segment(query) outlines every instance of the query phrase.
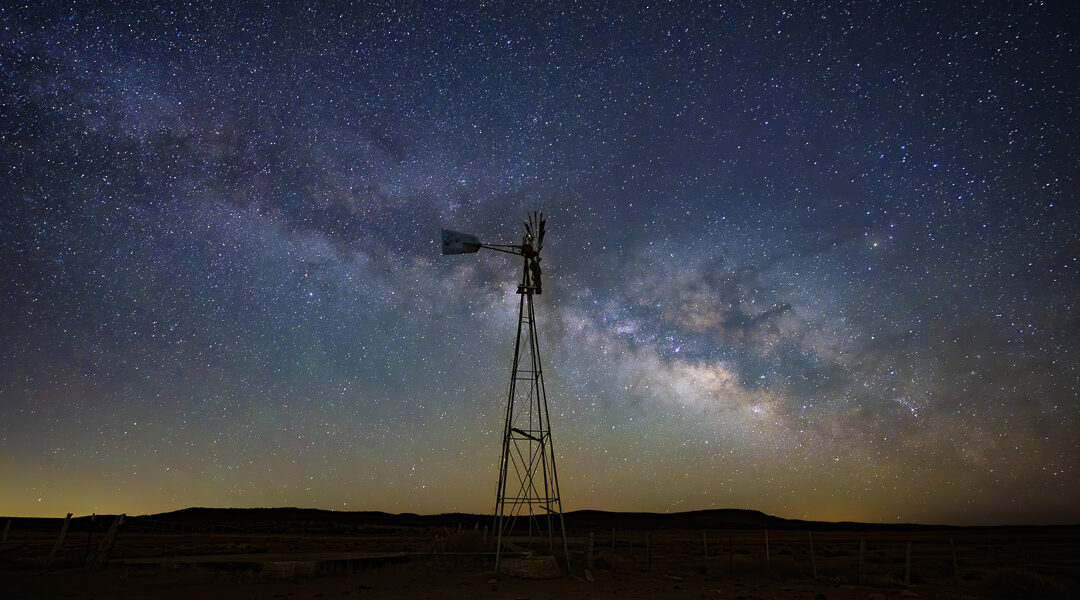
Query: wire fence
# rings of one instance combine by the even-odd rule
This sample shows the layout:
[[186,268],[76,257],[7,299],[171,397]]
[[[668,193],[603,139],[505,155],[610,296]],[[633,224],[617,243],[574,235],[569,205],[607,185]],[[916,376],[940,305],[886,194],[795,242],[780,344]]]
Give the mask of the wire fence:
[[[659,573],[683,576],[750,578],[754,576],[808,578],[845,584],[896,585],[981,580],[994,571],[1017,570],[1051,576],[1077,576],[1079,531],[1067,528],[958,528],[938,530],[791,530],[708,529],[704,530],[579,530],[570,539],[572,567],[630,573]],[[104,568],[119,537],[137,533],[159,541],[163,553],[193,552],[207,544],[199,540],[214,541],[213,551],[266,551],[264,540],[281,538],[282,548],[332,548],[373,551],[392,543],[386,534],[348,537],[337,541],[320,535],[283,536],[230,524],[173,522],[142,517],[105,516],[71,519],[70,514],[60,527],[54,524],[31,535],[6,521],[0,541],[0,561],[13,562],[28,557],[43,568],[84,565]],[[470,529],[436,528],[434,534],[414,530],[391,537],[402,551],[426,550],[439,554],[484,553],[492,538],[476,524]]]
[[1064,536],[1050,532],[1019,532],[987,530],[906,531],[720,530],[666,530],[646,532],[609,530],[595,533],[596,556],[592,559],[600,568],[639,573],[658,571],[674,574],[706,573],[713,576],[748,577],[759,575],[815,578],[843,583],[884,584],[911,584],[956,579],[978,580],[988,571],[1000,569],[1019,569],[1051,575],[1074,575],[1076,571],[1076,536]]

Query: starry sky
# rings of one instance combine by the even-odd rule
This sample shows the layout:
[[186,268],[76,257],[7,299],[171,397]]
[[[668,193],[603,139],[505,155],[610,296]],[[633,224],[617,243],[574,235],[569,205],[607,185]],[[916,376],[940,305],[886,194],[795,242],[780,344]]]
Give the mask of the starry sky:
[[564,508],[645,511],[748,508],[790,518],[967,524],[1080,522],[1080,201],[1080,15],[1073,2],[841,2],[325,3],[272,8],[244,3],[4,3],[0,18],[0,515],[145,514],[192,506],[287,506],[422,513],[491,511],[517,310],[520,258],[492,252],[441,257],[439,228],[470,232],[492,243],[518,243],[528,211],[545,212],[544,291],[536,305]]

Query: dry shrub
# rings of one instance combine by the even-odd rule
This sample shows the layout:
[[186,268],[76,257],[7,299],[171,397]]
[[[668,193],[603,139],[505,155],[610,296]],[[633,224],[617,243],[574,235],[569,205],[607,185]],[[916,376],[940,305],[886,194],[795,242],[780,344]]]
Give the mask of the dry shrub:
[[903,586],[903,576],[892,571],[878,574],[864,574],[863,581],[865,585],[877,587],[886,587]]
[[489,552],[494,549],[490,543],[485,543],[482,532],[473,530],[467,530],[459,532],[452,532],[445,536],[440,536],[439,545],[439,552]]

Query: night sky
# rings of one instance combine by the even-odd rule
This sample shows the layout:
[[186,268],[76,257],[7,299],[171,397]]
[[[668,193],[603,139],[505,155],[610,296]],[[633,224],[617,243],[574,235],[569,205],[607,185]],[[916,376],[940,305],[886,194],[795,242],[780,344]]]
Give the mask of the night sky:
[[395,3],[285,8],[169,2],[146,9],[3,3],[0,23],[0,515],[146,514],[191,506],[287,506],[419,513],[492,511],[517,308],[520,258],[492,252],[441,257],[439,228],[469,232],[493,243],[519,243],[527,212],[540,209],[548,217],[543,292],[536,305],[564,508],[647,511],[747,508],[791,518],[968,524],[1080,522],[1080,39],[1080,10],[1074,2],[851,2],[764,3]]

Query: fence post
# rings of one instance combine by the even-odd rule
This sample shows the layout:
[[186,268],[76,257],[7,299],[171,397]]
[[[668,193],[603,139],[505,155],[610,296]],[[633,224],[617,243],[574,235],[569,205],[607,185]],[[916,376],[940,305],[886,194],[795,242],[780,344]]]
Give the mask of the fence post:
[[812,572],[812,578],[817,579],[816,559],[815,557],[813,541],[812,535],[812,531],[808,530],[808,535],[810,555],[811,560]]
[[72,515],[73,514],[68,512],[62,526],[61,531],[57,539],[44,564],[43,570],[47,570],[53,560],[67,533]]
[[860,540],[858,563],[858,584],[861,585],[864,583],[864,560],[865,544],[865,540]]
[[703,569],[706,574],[708,570],[708,548],[707,531],[703,531]]
[[611,547],[612,558],[611,559],[611,567],[613,571],[617,570],[616,563],[617,565],[616,556],[616,530],[613,526],[612,530]]
[[953,573],[955,578],[959,579],[960,576],[959,571],[957,557],[955,544],[953,539],[950,539],[950,544],[952,557]]
[[96,569],[103,569],[107,564],[113,550],[118,533],[119,527],[123,524],[125,515],[121,514],[113,522],[99,546],[95,554],[91,557],[90,566]]
[[88,528],[88,535],[85,553],[84,558],[84,566],[88,563],[90,556],[92,543],[92,539],[94,526],[94,521],[96,514],[92,513],[90,521]]
[[734,547],[733,536],[729,536],[729,575],[734,576]]
[[767,566],[771,566],[771,562],[769,544],[769,540],[768,529],[764,530],[765,544],[765,553]]
[[6,524],[4,528],[2,540],[0,540],[0,543],[7,543],[12,522],[10,518]]
[[910,585],[911,556],[911,544],[910,540],[907,544],[906,549],[905,570],[904,585]]

